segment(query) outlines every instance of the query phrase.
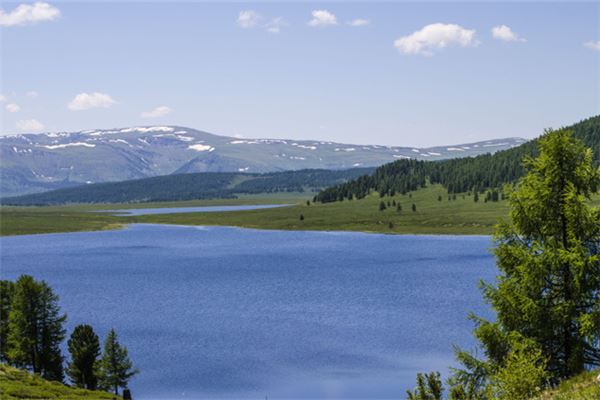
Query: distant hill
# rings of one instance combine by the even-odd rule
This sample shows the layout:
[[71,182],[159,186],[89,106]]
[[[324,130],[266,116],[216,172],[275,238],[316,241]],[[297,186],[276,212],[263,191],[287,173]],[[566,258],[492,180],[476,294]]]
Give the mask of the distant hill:
[[[514,182],[525,173],[522,161],[525,156],[531,156],[537,154],[537,140],[533,140],[515,148],[485,155],[434,162],[411,160],[401,160],[381,166],[370,175],[366,175],[321,191],[314,199],[323,202],[330,202],[353,198],[363,198],[371,192],[376,191],[382,194],[405,193],[422,187],[428,182],[441,184],[447,188],[449,193],[460,193],[470,191],[480,191],[492,188],[499,188],[506,183]],[[595,116],[568,127],[574,131],[574,136],[582,140],[585,145],[593,150],[595,163],[599,166],[600,158],[600,116]]]
[[259,173],[307,169],[344,169],[360,167],[376,167],[396,159],[407,158],[425,160],[436,160],[475,155],[507,149],[523,143],[523,139],[511,138],[456,145],[441,146],[428,148],[396,147],[372,145],[354,145],[312,140],[246,139],[216,135],[194,129],[176,126],[149,126],[90,131],[0,136],[0,197],[45,191],[88,183],[114,182],[165,175],[202,172],[238,172]]
[[234,173],[208,173],[178,174],[112,183],[92,184],[40,193],[1,199],[0,202],[5,205],[50,205],[74,203],[117,203],[159,201],[168,201],[233,197],[237,194],[246,194],[284,192],[318,191],[326,187],[341,183],[372,172],[375,168],[355,168],[346,170],[306,170],[279,172],[262,174]]

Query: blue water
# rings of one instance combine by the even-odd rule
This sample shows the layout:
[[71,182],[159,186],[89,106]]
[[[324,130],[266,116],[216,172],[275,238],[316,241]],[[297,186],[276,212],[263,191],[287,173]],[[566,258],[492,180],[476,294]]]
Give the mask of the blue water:
[[9,237],[0,238],[1,278],[14,279],[23,272],[47,281],[61,297],[62,309],[68,313],[68,330],[81,323],[90,323],[102,337],[114,326],[141,373],[129,383],[135,398],[316,398],[331,397],[358,398],[405,398],[405,390],[414,386],[416,372],[444,370],[453,363],[452,345],[474,346],[467,312],[488,313],[476,285],[481,278],[492,280],[496,270],[489,252],[490,238],[481,236],[403,236],[349,233],[263,231],[220,227],[182,227],[163,225],[133,225],[125,230]]
[[225,206],[213,206],[191,207],[154,208],[125,209],[119,210],[103,210],[104,212],[108,212],[120,215],[135,216],[143,215],[166,214],[182,213],[205,212],[215,212],[238,211],[263,209],[276,208],[289,206],[285,204],[279,204],[277,205],[247,205]]

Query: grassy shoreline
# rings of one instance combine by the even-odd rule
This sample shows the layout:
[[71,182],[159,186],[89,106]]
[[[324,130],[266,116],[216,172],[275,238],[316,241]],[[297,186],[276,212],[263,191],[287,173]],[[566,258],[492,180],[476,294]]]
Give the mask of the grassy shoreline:
[[[349,231],[394,234],[488,235],[492,233],[496,224],[508,216],[508,201],[485,202],[482,195],[478,202],[474,202],[473,197],[463,193],[449,198],[445,189],[439,185],[432,185],[408,195],[380,198],[376,192],[364,199],[323,204],[305,204],[311,193],[281,193],[269,195],[240,196],[236,199],[225,199],[154,203],[74,205],[41,207],[0,207],[0,236],[31,234],[94,231],[120,228],[128,224],[142,223],[200,226],[227,226],[256,229],[326,231]],[[162,214],[138,216],[121,216],[108,214],[105,210],[145,208],[180,207],[225,205],[255,205],[259,204],[292,204],[288,207],[255,210],[201,213]],[[600,205],[600,197],[594,197],[593,205]],[[385,203],[385,210],[380,210],[380,201]],[[402,209],[398,210],[394,203],[401,205]],[[417,211],[411,211],[413,203]]]

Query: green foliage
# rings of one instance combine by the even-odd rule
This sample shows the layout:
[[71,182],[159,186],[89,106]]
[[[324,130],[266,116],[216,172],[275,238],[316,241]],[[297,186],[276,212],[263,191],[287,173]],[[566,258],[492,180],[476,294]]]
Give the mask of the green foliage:
[[417,387],[412,391],[407,391],[407,400],[442,400],[443,386],[439,372],[432,372],[428,374],[417,374]]
[[67,374],[75,386],[93,390],[97,388],[98,381],[96,368],[97,360],[100,354],[100,346],[98,337],[90,325],[77,325],[68,340],[68,350],[71,355],[71,360],[68,364],[67,369]]
[[593,166],[592,152],[571,136],[572,132],[563,130],[548,133],[539,141],[540,156],[526,161],[528,173],[509,196],[511,224],[503,223],[497,227],[495,253],[500,274],[494,284],[483,284],[483,295],[497,313],[496,321],[492,322],[472,316],[477,325],[475,335],[483,347],[486,359],[482,361],[467,353],[459,352],[457,357],[466,369],[456,373],[454,379],[464,385],[470,385],[482,391],[488,382],[496,396],[513,399],[526,398],[547,374],[552,384],[582,372],[588,366],[600,365],[600,212],[588,206],[591,194],[597,191],[600,180],[600,171]]
[[387,208],[385,203],[384,201],[380,201],[379,206],[379,211],[383,211]]
[[505,359],[504,365],[495,372],[490,378],[489,397],[498,400],[529,400],[540,393],[548,376],[545,359],[539,346],[533,341],[524,339],[518,335],[514,335],[511,339],[511,349]]
[[14,283],[6,280],[0,280],[0,362],[8,362],[8,344],[9,322],[9,317],[14,290]]
[[62,328],[67,315],[60,315],[58,297],[44,281],[37,282],[31,276],[23,275],[16,281],[9,315],[8,350],[8,358],[17,366],[29,368],[46,379],[58,381],[63,381],[63,358],[60,351],[60,344],[63,339],[66,331]]
[[100,387],[106,390],[114,390],[114,394],[118,394],[118,389],[126,387],[128,382],[131,377],[138,373],[138,370],[133,368],[132,362],[129,358],[127,348],[120,345],[115,330],[111,329],[106,338],[104,345],[104,349],[101,360],[99,362],[99,379]]

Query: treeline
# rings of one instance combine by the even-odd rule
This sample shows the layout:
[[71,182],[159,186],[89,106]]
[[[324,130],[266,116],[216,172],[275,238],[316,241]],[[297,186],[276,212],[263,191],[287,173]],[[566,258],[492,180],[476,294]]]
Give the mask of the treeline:
[[66,335],[65,323],[67,316],[61,313],[59,305],[59,297],[45,281],[36,281],[32,276],[22,275],[16,281],[0,280],[0,361],[18,368],[29,370],[47,380],[65,382],[65,372],[74,386],[92,390],[100,389],[113,391],[118,395],[118,389],[126,387],[130,378],[138,372],[133,367],[126,348],[119,343],[116,332],[112,328],[106,337],[102,353],[99,338],[90,325],[79,325],[75,327],[67,343],[70,359],[65,365],[65,358],[62,354],[60,346]]
[[[345,199],[360,199],[375,191],[382,196],[388,195],[392,196],[397,193],[405,194],[423,187],[428,183],[441,184],[448,189],[449,194],[470,192],[481,193],[488,189],[499,189],[505,184],[515,182],[526,173],[522,162],[525,157],[533,157],[537,155],[538,138],[515,148],[491,154],[435,162],[431,161],[399,160],[382,166],[376,169],[373,174],[362,176],[354,180],[340,184],[324,190],[315,196],[314,201],[327,202],[341,201]],[[568,128],[573,131],[573,136],[581,141],[594,151],[594,165],[598,165],[600,160],[600,116],[596,116],[580,122]]]
[[128,181],[92,184],[41,193],[1,199],[3,205],[49,205],[75,203],[112,203],[168,201],[221,198],[233,198],[238,194],[252,194],[282,192],[302,192],[306,190],[318,191],[326,187],[338,184],[372,172],[374,168],[357,168],[346,170],[305,170],[258,174],[234,173],[202,173],[169,175]]

